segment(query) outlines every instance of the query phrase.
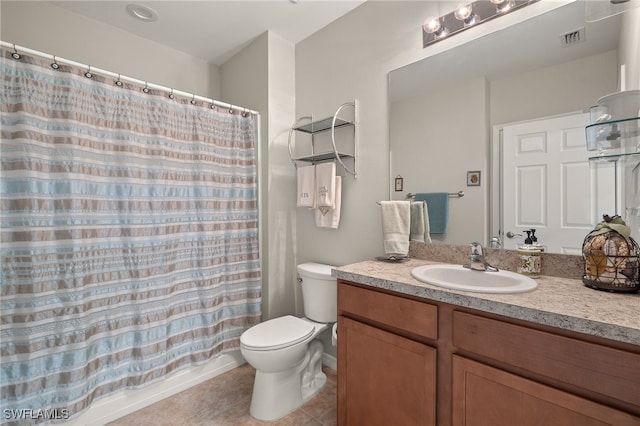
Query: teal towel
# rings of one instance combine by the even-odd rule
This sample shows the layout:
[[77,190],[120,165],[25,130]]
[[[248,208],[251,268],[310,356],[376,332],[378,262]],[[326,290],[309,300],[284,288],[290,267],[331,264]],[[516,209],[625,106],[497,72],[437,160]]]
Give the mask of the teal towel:
[[427,205],[429,224],[429,230],[431,234],[446,234],[447,230],[448,220],[449,198],[449,193],[417,193],[415,197],[415,201],[425,201]]

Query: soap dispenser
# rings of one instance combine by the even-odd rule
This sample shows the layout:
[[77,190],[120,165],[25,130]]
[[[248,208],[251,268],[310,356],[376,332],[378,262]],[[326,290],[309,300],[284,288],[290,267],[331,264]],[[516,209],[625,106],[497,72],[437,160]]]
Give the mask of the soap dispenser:
[[517,266],[517,272],[530,277],[535,278],[539,277],[541,270],[541,251],[533,244],[532,237],[532,230],[526,230],[527,237],[525,239],[524,244],[517,248],[518,261]]
[[537,230],[532,228],[531,231],[531,238],[533,246],[542,252],[544,252],[545,251],[545,247],[538,242],[538,239],[535,234],[536,231]]

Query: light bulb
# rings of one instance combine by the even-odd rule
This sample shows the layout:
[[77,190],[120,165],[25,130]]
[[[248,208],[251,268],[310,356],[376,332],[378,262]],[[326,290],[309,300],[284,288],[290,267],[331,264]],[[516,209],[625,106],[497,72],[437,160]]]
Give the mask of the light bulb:
[[430,34],[433,34],[437,32],[441,29],[441,23],[439,19],[439,18],[432,16],[426,19],[423,25],[423,27],[424,31]]
[[500,13],[504,13],[510,10],[513,4],[512,0],[491,0],[491,1],[496,7],[496,11]]
[[425,20],[423,25],[423,29],[426,33],[431,34],[437,39],[446,37],[449,33],[448,29],[442,25],[440,18],[434,17],[430,17]]
[[456,19],[463,21],[470,17],[472,13],[472,8],[471,4],[468,3],[464,4],[464,3],[459,5],[456,9],[454,13]]
[[455,18],[463,22],[465,27],[470,26],[476,24],[479,20],[479,16],[473,13],[473,8],[471,3],[463,3],[458,6],[454,12]]

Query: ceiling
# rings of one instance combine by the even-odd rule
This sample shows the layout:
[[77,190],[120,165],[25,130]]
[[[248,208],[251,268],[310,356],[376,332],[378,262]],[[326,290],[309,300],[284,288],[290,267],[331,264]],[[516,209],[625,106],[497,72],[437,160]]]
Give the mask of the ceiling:
[[[55,5],[178,50],[217,65],[221,65],[264,32],[270,31],[295,44],[303,40],[361,4],[366,0],[208,0],[190,1],[180,0],[168,1],[164,0],[146,1],[92,1],[51,1]],[[130,2],[149,7],[155,11],[159,17],[156,22],[145,22],[132,17],[125,9]]]

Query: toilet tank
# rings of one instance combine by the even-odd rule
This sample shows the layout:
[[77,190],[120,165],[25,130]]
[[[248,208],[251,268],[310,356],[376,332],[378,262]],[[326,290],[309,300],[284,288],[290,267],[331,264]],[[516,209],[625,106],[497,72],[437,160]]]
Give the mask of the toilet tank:
[[337,322],[337,279],[331,276],[331,270],[335,267],[333,266],[317,263],[304,263],[297,266],[297,271],[301,281],[304,310],[304,316],[313,321],[323,323]]

